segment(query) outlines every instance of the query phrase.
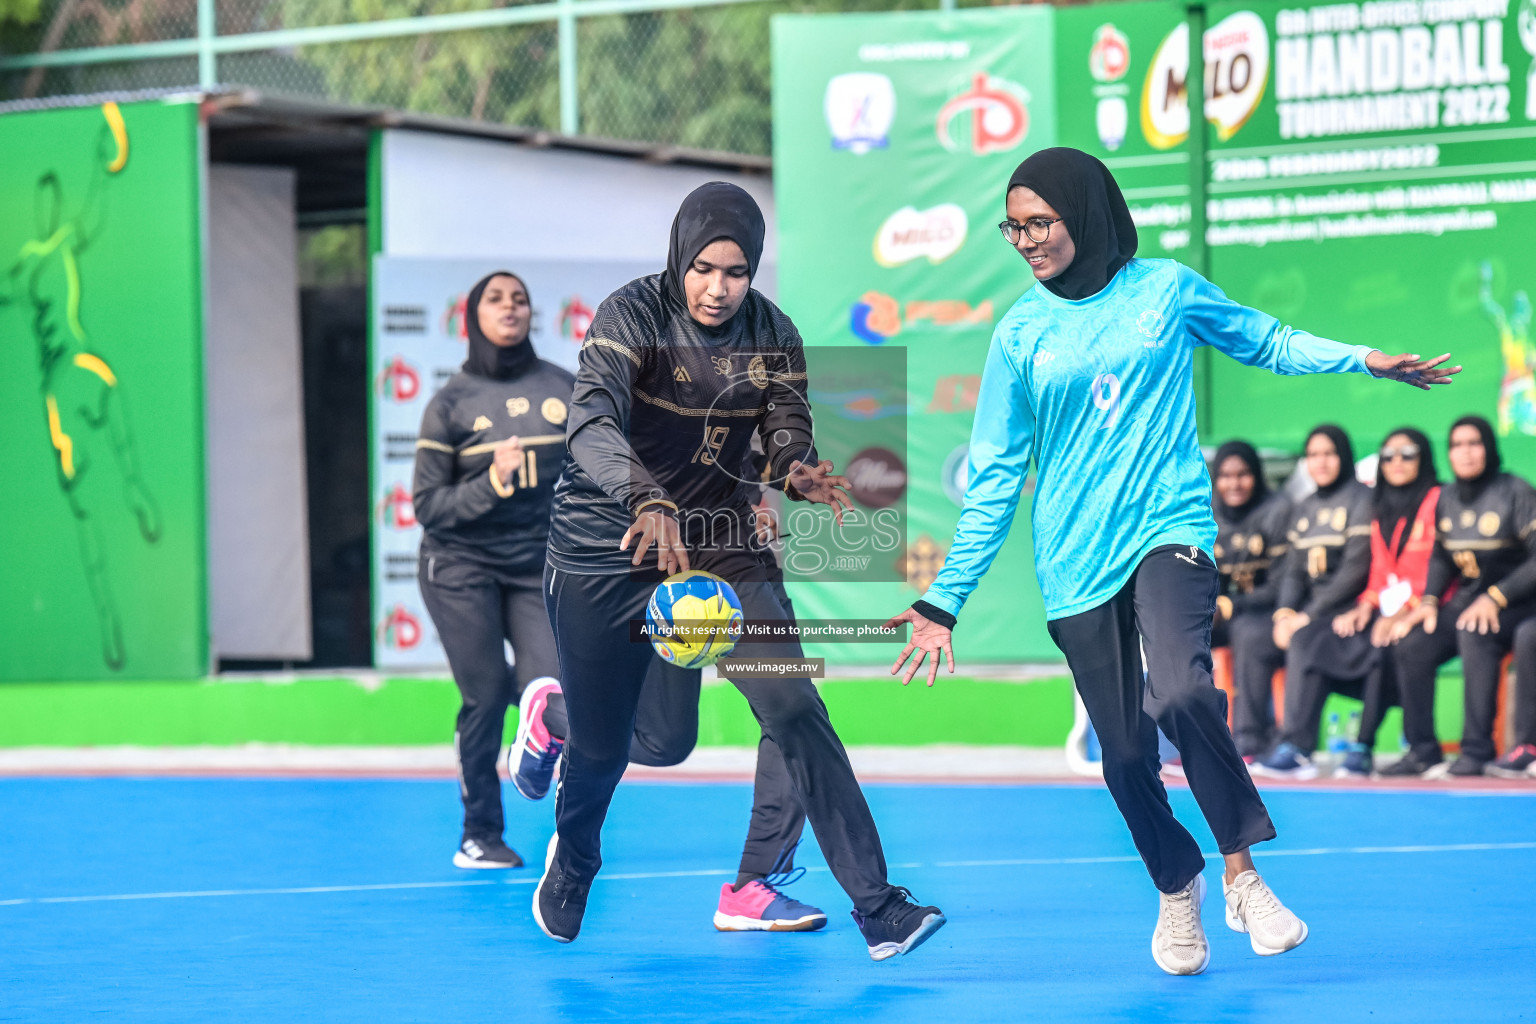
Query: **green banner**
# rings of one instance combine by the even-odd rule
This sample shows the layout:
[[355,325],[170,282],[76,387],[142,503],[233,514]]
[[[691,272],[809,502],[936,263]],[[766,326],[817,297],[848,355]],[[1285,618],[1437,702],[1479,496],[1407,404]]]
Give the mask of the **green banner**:
[[0,116],[0,439],[0,476],[6,483],[0,558],[0,680],[197,677],[207,670],[203,494],[198,109],[195,104],[141,103]]
[[1209,234],[1212,276],[1235,298],[1315,333],[1392,352],[1450,353],[1466,368],[1454,385],[1423,396],[1354,376],[1277,382],[1262,372],[1217,359],[1212,386],[1212,440],[1244,435],[1261,444],[1294,451],[1309,425],[1336,420],[1355,434],[1357,451],[1369,452],[1391,428],[1407,423],[1423,428],[1442,452],[1448,424],[1463,413],[1478,412],[1498,424],[1508,464],[1525,473],[1536,471],[1536,351],[1530,334],[1531,294],[1536,291],[1536,43],[1536,4],[1531,0],[1412,0],[1289,8],[1221,3],[1209,8],[1207,93],[1210,130]]

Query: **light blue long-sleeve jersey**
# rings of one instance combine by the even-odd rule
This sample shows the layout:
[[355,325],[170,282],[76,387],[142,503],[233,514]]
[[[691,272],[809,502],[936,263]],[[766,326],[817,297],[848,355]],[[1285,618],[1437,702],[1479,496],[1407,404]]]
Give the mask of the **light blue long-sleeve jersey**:
[[1032,455],[1037,473],[1032,515],[1036,569],[1048,619],[1073,615],[1104,604],[1124,586],[1145,554],[1163,544],[1188,544],[1210,551],[1216,537],[1210,481],[1198,441],[1192,373],[1195,346],[1210,345],[1243,363],[1281,374],[1368,372],[1365,361],[1372,348],[1344,345],[1283,326],[1273,317],[1230,300],[1220,289],[1177,261],[1133,259],[1099,293],[1077,302],[1061,298],[1035,286],[1015,303],[995,330],[984,370],[970,445],[968,484],[954,542],[941,571],[922,599],[956,615],[993,561],[1009,532]]

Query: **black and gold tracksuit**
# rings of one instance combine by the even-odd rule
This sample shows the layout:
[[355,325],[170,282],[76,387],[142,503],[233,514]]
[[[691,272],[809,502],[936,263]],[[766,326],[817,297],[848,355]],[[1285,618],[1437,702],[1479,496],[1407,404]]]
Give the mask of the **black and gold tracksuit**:
[[1275,728],[1271,681],[1274,672],[1284,665],[1285,655],[1273,642],[1273,622],[1292,524],[1291,503],[1281,494],[1272,494],[1240,513],[1217,501],[1213,508],[1218,530],[1214,551],[1222,582],[1217,605],[1223,609],[1223,620],[1213,628],[1212,647],[1228,646],[1231,650],[1236,698],[1233,713],[1234,736],[1241,755],[1260,756],[1272,746]]
[[1288,536],[1289,548],[1279,589],[1277,617],[1299,612],[1308,615],[1310,622],[1294,634],[1285,656],[1286,678],[1285,713],[1281,737],[1309,756],[1317,747],[1322,711],[1330,691],[1362,698],[1372,675],[1382,671],[1386,661],[1364,633],[1344,639],[1333,632],[1333,618],[1353,608],[1368,583],[1371,555],[1370,538],[1374,511],[1372,489],[1352,478],[1309,496],[1295,506]]
[[[1520,478],[1501,472],[1469,498],[1466,485],[1451,484],[1442,487],[1436,510],[1436,546],[1429,567],[1425,600],[1441,602],[1435,633],[1416,630],[1397,645],[1394,657],[1404,715],[1404,731],[1412,755],[1425,765],[1440,761],[1442,756],[1434,725],[1434,697],[1437,666],[1460,655],[1464,678],[1464,719],[1461,751],[1464,756],[1483,763],[1494,759],[1492,730],[1496,712],[1500,663],[1514,649],[1517,680],[1536,679],[1536,490]],[[1499,631],[1485,634],[1455,628],[1457,619],[1478,596],[1487,595],[1499,608]],[[1536,743],[1536,694],[1520,701],[1516,720],[1517,742]]]
[[[646,603],[659,580],[652,548],[643,568],[634,567],[618,543],[639,514],[652,509],[677,518],[693,567],[719,574],[735,587],[748,621],[788,619],[793,614],[775,590],[779,572],[771,554],[757,541],[750,521],[759,481],[744,479],[754,432],[760,439],[770,481],[783,481],[793,461],[816,462],[802,342],[790,319],[754,290],[722,329],[701,328],[659,274],[632,282],[603,301],[583,346],[568,430],[572,461],[556,489],[544,592],[560,653],[570,728],[557,804],[558,866],[576,879],[591,880],[600,869],[600,827],[626,764],[651,647],[631,639],[630,621],[643,619]],[[894,896],[875,823],[823,704],[809,678],[733,679],[777,751],[833,872],[862,914],[875,913]],[[801,657],[799,642],[743,642],[736,653],[753,657]],[[742,870],[762,873],[743,856]]]

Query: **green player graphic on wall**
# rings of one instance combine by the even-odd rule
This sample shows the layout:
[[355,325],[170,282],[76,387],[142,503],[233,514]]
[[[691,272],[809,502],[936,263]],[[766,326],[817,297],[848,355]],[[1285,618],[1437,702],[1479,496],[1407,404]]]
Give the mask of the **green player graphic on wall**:
[[0,274],[0,308],[23,317],[36,345],[39,373],[40,439],[50,446],[60,488],[76,525],[79,551],[99,626],[102,657],[111,670],[121,670],[126,660],[120,617],[111,582],[109,553],[103,541],[100,520],[125,508],[135,517],[139,535],[149,545],[158,542],[162,528],[158,506],[142,480],[119,378],[88,337],[82,318],[82,301],[86,293],[80,260],[105,225],[107,183],[127,167],[130,144],[125,122],[115,102],[101,107],[105,122],[97,138],[93,172],[83,198],[72,212],[59,177],[51,171],[38,178],[35,193],[36,235],[21,246],[13,263]]

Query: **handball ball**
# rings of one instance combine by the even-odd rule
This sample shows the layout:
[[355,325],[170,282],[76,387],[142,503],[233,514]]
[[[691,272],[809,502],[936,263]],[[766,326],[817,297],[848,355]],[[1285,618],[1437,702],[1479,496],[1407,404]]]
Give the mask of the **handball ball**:
[[658,585],[647,605],[647,621],[653,629],[651,642],[658,655],[668,662],[687,669],[703,668],[714,663],[734,648],[742,633],[744,616],[740,600],[730,585],[719,577],[705,571],[691,570],[671,576]]

